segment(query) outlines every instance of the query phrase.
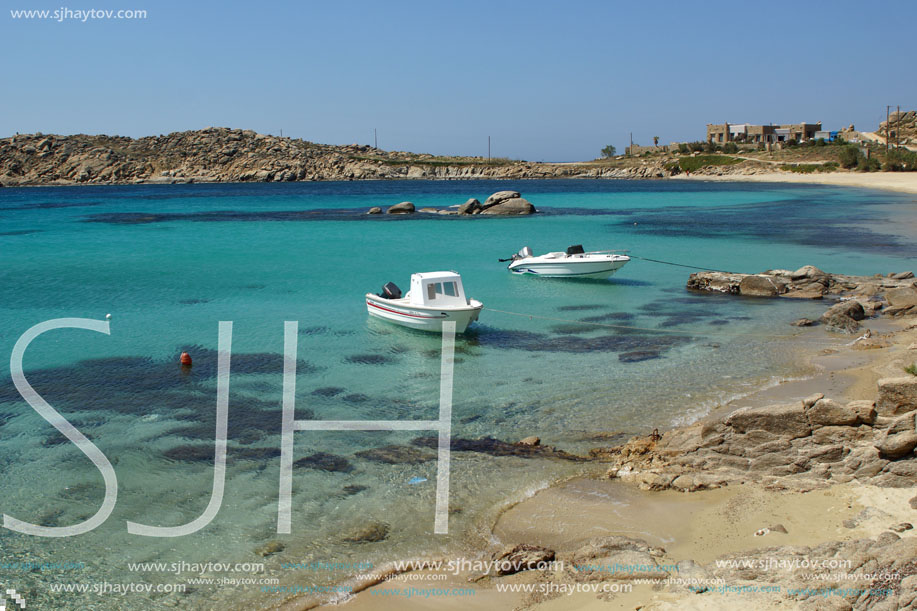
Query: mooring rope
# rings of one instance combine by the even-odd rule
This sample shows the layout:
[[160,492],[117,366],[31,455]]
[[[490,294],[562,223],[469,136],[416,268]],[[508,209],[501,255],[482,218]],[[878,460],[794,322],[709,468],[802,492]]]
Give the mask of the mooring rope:
[[683,264],[667,261],[633,255],[628,254],[629,258],[662,264],[679,267],[704,271],[708,271],[731,274],[738,274],[747,275],[743,272],[739,272],[722,270],[706,267],[702,267]]

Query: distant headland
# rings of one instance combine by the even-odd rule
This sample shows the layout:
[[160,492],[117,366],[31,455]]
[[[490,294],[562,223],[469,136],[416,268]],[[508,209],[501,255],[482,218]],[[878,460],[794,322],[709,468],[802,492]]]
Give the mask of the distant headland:
[[[917,170],[917,153],[904,148],[885,152],[885,141],[846,141],[832,132],[829,141],[817,137],[765,145],[731,141],[735,126],[724,123],[725,140],[721,145],[708,127],[707,141],[648,147],[630,146],[627,154],[618,156],[611,145],[602,150],[603,158],[583,162],[549,163],[485,157],[447,156],[383,150],[366,145],[330,145],[236,129],[214,127],[135,139],[122,136],[22,134],[0,138],[0,186],[145,184],[420,179],[435,180],[583,178],[587,179],[716,178],[731,180],[800,180],[806,182],[832,182],[870,186],[873,181],[853,178],[850,174],[864,175],[878,170],[907,171]],[[885,181],[904,184],[903,190],[917,190],[917,179]],[[900,114],[905,121],[914,121],[913,111]],[[917,125],[906,124],[913,131]]]

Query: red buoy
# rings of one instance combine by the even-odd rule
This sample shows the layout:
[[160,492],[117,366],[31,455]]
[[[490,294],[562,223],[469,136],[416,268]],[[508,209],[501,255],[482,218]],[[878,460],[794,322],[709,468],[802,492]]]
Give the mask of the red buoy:
[[180,357],[180,361],[181,365],[190,367],[192,364],[192,360],[190,356],[187,352],[182,352]]

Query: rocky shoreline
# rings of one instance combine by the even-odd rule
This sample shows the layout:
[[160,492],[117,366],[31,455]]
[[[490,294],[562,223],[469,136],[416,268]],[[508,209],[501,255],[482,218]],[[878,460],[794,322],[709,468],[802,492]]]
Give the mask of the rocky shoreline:
[[[757,275],[704,272],[690,276],[689,289],[777,299],[799,290],[809,298],[842,299],[821,318],[828,332],[859,333],[849,323],[865,324],[880,317],[897,330],[874,335],[868,330],[840,351],[866,358],[874,392],[842,397],[816,392],[797,400],[767,405],[733,405],[729,413],[712,415],[689,426],[633,437],[623,444],[593,449],[588,457],[563,456],[607,466],[604,480],[584,480],[602,488],[570,495],[569,482],[556,484],[531,498],[505,507],[492,530],[503,545],[482,550],[485,560],[513,563],[515,570],[457,574],[447,586],[476,588],[474,608],[512,607],[523,609],[588,607],[611,602],[618,608],[665,609],[697,608],[736,609],[912,609],[917,603],[917,497],[912,489],[917,479],[917,376],[904,373],[904,366],[917,360],[917,308],[899,301],[917,288],[910,271],[876,277],[832,274],[808,266],[795,271],[773,270]],[[630,509],[639,533],[593,537],[587,533],[605,530],[633,533],[619,523],[620,502],[603,503],[595,499],[629,490],[639,491],[647,505]],[[560,511],[575,516],[579,536],[554,534],[559,526],[550,519]],[[376,608],[381,598],[364,591],[347,604],[353,609]],[[512,445],[554,459],[554,449],[540,447],[536,437]],[[653,509],[667,506],[686,523],[653,520]],[[808,561],[843,563],[843,569],[814,575]],[[280,608],[310,609],[321,602],[299,598]],[[700,544],[707,537],[719,539],[731,528],[738,542]],[[506,594],[505,584],[535,584],[528,593]],[[359,584],[355,591],[391,587],[385,580]],[[707,523],[693,516],[709,505]],[[606,567],[640,567],[634,571],[608,571]],[[443,587],[443,582],[432,581],[425,586]],[[708,533],[690,535],[684,529]]]

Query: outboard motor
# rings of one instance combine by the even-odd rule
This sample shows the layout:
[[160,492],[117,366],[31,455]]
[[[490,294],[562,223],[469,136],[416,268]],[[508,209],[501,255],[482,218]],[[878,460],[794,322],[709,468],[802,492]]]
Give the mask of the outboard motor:
[[534,256],[533,250],[529,246],[525,246],[516,253],[507,259],[498,259],[499,262],[504,262],[509,261],[514,262],[525,258]]
[[573,245],[568,247],[566,251],[566,255],[584,254],[584,249],[582,245]]
[[388,282],[382,287],[382,291],[378,296],[387,299],[400,299],[402,296],[402,292],[400,288],[392,282]]

